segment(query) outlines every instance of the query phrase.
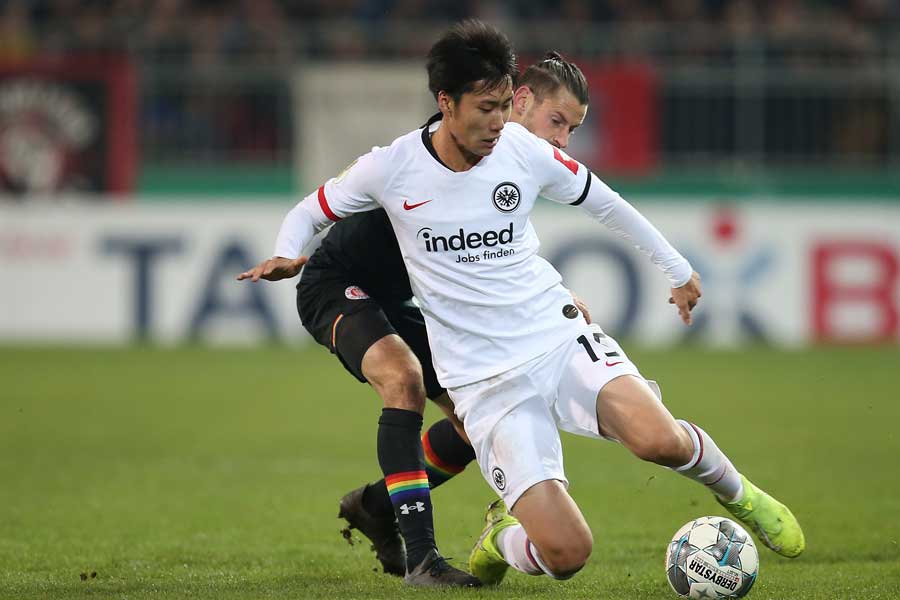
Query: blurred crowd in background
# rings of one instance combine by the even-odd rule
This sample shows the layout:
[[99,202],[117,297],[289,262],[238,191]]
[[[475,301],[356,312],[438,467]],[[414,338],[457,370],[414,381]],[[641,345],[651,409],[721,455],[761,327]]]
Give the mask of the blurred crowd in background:
[[[653,72],[654,123],[650,123],[659,167],[719,167],[737,172],[743,168],[869,166],[882,169],[900,159],[900,1],[891,0],[454,0],[0,0],[0,65],[9,70],[18,65],[89,56],[126,58],[136,74],[136,125],[141,169],[161,164],[183,167],[245,163],[268,165],[284,171],[296,165],[297,132],[296,67],[314,62],[376,60],[420,65],[430,45],[451,22],[475,16],[495,24],[508,34],[526,64],[552,48],[587,68],[612,65],[647,67]],[[590,112],[596,120],[603,103]]]
[[[162,59],[206,65],[220,61],[288,61],[306,57],[419,56],[433,36],[428,23],[440,29],[446,22],[472,16],[507,25],[514,42],[524,43],[535,28],[566,29],[571,35],[557,43],[564,45],[579,43],[578,54],[608,51],[608,40],[596,40],[603,26],[614,28],[619,50],[655,52],[660,60],[668,57],[665,52],[681,49],[694,58],[721,58],[723,44],[717,38],[724,37],[735,43],[763,34],[777,55],[797,55],[816,60],[858,60],[890,50],[891,35],[900,16],[900,3],[892,0],[465,0],[453,1],[421,0],[7,0],[0,3],[0,56],[8,60],[36,55],[79,51],[114,52],[125,50]],[[704,35],[692,35],[690,27],[702,28]],[[424,28],[409,28],[410,22],[425,24]],[[651,32],[662,24],[665,35]]]

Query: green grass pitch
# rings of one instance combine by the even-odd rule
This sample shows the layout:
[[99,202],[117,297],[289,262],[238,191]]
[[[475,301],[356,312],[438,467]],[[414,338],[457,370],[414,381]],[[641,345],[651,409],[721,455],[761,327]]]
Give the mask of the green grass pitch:
[[[639,462],[614,444],[564,436],[570,489],[595,533],[595,549],[587,567],[573,579],[562,583],[512,572],[497,590],[425,591],[404,588],[399,580],[380,573],[366,544],[349,545],[341,537],[336,505],[342,493],[379,476],[374,440],[380,405],[372,390],[350,378],[333,358],[321,349],[268,348],[257,350],[59,349],[6,347],[0,350],[0,598],[555,598],[675,598],[664,577],[663,558],[667,541],[678,527],[695,516],[723,513],[705,490],[667,470]],[[782,352],[765,349],[715,353],[682,346],[665,352],[631,350],[644,375],[660,380],[669,410],[705,427],[745,474],[791,506],[806,530],[807,552],[795,561],[783,559],[761,546],[761,573],[750,599],[830,598],[900,598],[900,351],[895,347]],[[492,493],[473,467],[435,493],[437,534],[441,552],[463,566]],[[438,417],[430,408],[426,424]]]

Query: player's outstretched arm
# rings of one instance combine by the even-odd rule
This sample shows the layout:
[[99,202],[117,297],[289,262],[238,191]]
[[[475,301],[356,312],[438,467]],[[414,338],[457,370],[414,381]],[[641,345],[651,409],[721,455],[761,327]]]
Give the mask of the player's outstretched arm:
[[595,181],[581,206],[591,215],[621,237],[629,241],[644,254],[665,274],[671,285],[671,295],[668,302],[677,307],[681,319],[687,326],[692,324],[691,311],[696,305],[701,295],[700,275],[694,271],[689,263],[644,216],[629,203],[594,176],[590,175]]
[[695,271],[693,271],[690,280],[682,286],[671,289],[671,296],[668,302],[677,306],[681,318],[686,325],[691,325],[692,322],[691,311],[697,304],[702,295],[700,275]]
[[672,288],[670,303],[677,305],[682,320],[689,325],[691,321],[690,312],[700,296],[699,276],[694,272],[689,263],[644,216],[585,167],[558,149],[532,136],[523,138],[537,144],[529,156],[534,160],[533,169],[541,178],[541,195],[553,201],[580,207],[621,237],[629,241],[644,254],[665,274]]
[[362,157],[337,178],[333,178],[299,202],[284,218],[275,243],[274,256],[237,276],[238,281],[249,279],[255,283],[261,279],[276,281],[295,277],[309,258],[299,254],[318,232],[349,214],[374,209],[377,205],[371,183],[378,173],[373,165],[372,152]]
[[264,279],[270,281],[276,281],[295,277],[300,271],[304,264],[308,261],[308,257],[303,256],[293,259],[276,256],[260,263],[254,267],[236,276],[238,281],[249,279],[254,282]]

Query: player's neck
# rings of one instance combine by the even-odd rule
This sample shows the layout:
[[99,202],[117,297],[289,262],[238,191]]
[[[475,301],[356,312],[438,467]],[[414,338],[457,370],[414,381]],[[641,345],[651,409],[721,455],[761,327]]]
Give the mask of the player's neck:
[[448,127],[443,125],[432,135],[432,144],[436,153],[442,162],[449,168],[454,171],[459,172],[467,171],[473,167],[480,161],[482,157],[469,152],[461,145],[457,141]]

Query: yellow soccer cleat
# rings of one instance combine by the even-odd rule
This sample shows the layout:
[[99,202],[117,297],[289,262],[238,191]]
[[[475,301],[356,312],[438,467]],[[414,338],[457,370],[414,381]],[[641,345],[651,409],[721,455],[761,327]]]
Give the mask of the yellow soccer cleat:
[[799,556],[805,550],[805,540],[803,532],[797,520],[788,508],[754,485],[745,477],[741,475],[744,493],[739,501],[729,503],[718,499],[720,503],[735,517],[754,532],[763,544],[780,555],[791,558]]
[[496,500],[488,506],[485,518],[485,526],[469,557],[469,571],[485,585],[497,585],[502,580],[509,566],[499,551],[495,542],[497,534],[502,530],[508,527],[519,523],[517,519],[509,514],[504,502],[500,500]]

